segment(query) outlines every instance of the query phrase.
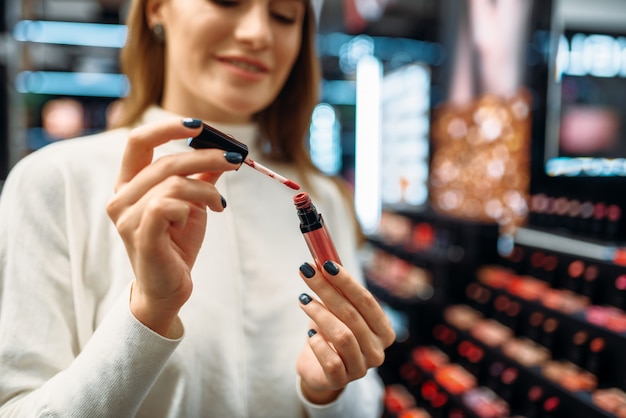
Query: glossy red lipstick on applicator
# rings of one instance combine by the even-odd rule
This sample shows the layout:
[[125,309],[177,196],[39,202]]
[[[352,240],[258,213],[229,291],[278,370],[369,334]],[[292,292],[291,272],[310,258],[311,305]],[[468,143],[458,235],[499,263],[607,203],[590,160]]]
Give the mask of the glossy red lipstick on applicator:
[[321,214],[320,215],[312,202],[310,196],[305,192],[297,193],[292,199],[297,210],[297,214],[300,220],[300,229],[317,266],[321,269],[325,262],[329,260],[341,264],[341,262],[333,242],[327,229]]

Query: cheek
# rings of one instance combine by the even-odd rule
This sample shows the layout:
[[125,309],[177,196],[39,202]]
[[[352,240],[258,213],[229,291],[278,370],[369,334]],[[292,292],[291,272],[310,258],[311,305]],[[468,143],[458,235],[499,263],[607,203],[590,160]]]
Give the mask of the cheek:
[[279,50],[278,55],[279,53],[279,61],[285,64],[281,66],[280,71],[281,78],[284,82],[288,76],[291,72],[293,65],[294,65],[298,55],[300,46],[300,42],[296,40],[290,40],[291,42],[283,44]]
[[204,46],[209,42],[215,42],[209,37],[202,39],[192,34],[186,35],[183,31],[180,36],[172,40],[172,44],[177,46],[174,48],[169,48],[167,52],[170,66],[178,73],[186,73],[184,74],[203,72],[208,62],[207,57],[207,53]]

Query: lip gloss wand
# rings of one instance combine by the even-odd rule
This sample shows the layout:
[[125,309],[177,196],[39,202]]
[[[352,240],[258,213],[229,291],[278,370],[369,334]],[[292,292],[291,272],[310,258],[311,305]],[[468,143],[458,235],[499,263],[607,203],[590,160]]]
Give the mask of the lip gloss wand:
[[223,132],[203,122],[203,129],[197,136],[188,139],[188,145],[195,149],[210,148],[216,148],[239,153],[242,155],[244,163],[254,169],[283,184],[292,189],[299,190],[301,185],[282,176],[248,157],[249,151],[247,145],[239,141],[229,134]]
[[300,190],[300,185],[294,181],[290,180],[279,174],[273,171],[248,157],[246,157],[243,162],[252,168],[274,179],[292,189],[296,190]]

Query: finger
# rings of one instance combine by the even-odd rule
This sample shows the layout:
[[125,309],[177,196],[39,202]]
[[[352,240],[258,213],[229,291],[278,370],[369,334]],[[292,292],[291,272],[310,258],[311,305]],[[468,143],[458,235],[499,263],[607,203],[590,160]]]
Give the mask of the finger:
[[[371,331],[378,335],[384,343],[388,345],[392,343],[395,338],[395,333],[390,325],[390,321],[373,295],[362,284],[358,282],[340,265],[331,261],[328,261],[324,263],[322,272],[315,269],[316,274],[305,282],[326,302],[326,299],[320,295],[326,294],[330,297],[328,286],[325,282],[329,283],[339,291],[350,303],[356,310],[367,324]],[[327,280],[319,280],[320,273]],[[352,313],[348,312],[344,315],[352,315]],[[306,263],[311,269],[313,267]],[[302,274],[306,279],[306,274]],[[335,295],[333,299],[338,298]]]
[[195,209],[190,203],[179,199],[169,197],[165,197],[160,199],[154,200],[148,204],[145,210],[146,216],[143,218],[146,219],[145,226],[145,234],[142,234],[145,238],[141,248],[150,251],[154,250],[153,246],[158,246],[160,239],[163,235],[163,232],[171,228],[181,229],[185,227],[189,218],[191,211]]
[[340,265],[331,261],[324,262],[322,273],[327,280],[340,291],[345,295],[360,313],[373,331],[378,334],[385,334],[388,330],[389,320],[378,302],[368,289],[358,282]]
[[[187,204],[194,204],[203,209],[207,206],[213,211],[220,212],[224,210],[226,203],[222,196],[214,185],[201,180],[183,177],[174,176],[169,178],[139,198],[139,200],[134,204],[135,208],[127,216],[134,216],[133,213],[141,214],[147,210],[148,206],[153,206],[158,209],[161,200],[166,198],[178,200]],[[132,221],[124,220],[117,222],[118,218],[125,213],[128,206],[126,202],[129,198],[124,198],[122,194],[118,194],[111,200],[107,206],[107,211],[112,220],[115,222],[119,230],[124,225],[129,224],[131,228],[136,224]]]
[[323,302],[325,306],[343,322],[349,325],[357,335],[371,332],[368,325],[362,316],[346,296],[328,281],[324,277],[319,271],[308,263],[303,263],[300,268],[300,275],[305,278],[305,282],[319,297]]
[[[365,372],[366,367],[362,352],[356,337],[349,328],[334,315],[322,304],[305,293],[299,296],[300,305],[303,310],[315,323],[319,332],[339,356],[342,361],[342,368],[345,374],[353,377],[359,377]],[[338,369],[330,368],[331,375],[337,377]],[[323,368],[327,371],[327,366]]]
[[118,177],[118,181],[116,187],[129,181],[140,171],[152,162],[154,148],[173,139],[178,139],[187,138],[198,134],[201,130],[201,124],[194,128],[190,128],[184,125],[180,118],[172,117],[153,123],[140,126],[131,130],[123,157],[122,162],[122,167]]
[[[360,349],[366,360],[368,366],[379,366],[384,360],[384,346],[386,342],[382,342],[380,336],[373,331],[362,315],[352,303],[337,289],[333,286],[323,277],[321,273],[318,273],[317,277],[313,276],[305,281],[316,293],[326,307],[350,329],[357,339]],[[311,273],[312,267],[305,263],[301,268],[301,272],[305,278]],[[306,274],[302,273],[302,269],[309,273]]]
[[157,185],[169,178],[176,177],[184,178],[194,174],[201,174],[199,178],[203,178],[212,181],[216,181],[224,170],[235,170],[238,166],[230,163],[224,159],[224,151],[216,149],[204,149],[195,151],[165,156],[160,158],[137,174],[133,180],[118,191],[118,204],[122,206],[133,204]]
[[309,337],[308,344],[320,365],[325,376],[330,385],[336,388],[340,388],[345,386],[349,380],[347,374],[342,358],[338,354],[328,343],[321,334],[314,329],[308,331]]
[[195,178],[213,184],[215,184],[219,178],[220,178],[223,173],[224,172],[204,172],[196,175]]

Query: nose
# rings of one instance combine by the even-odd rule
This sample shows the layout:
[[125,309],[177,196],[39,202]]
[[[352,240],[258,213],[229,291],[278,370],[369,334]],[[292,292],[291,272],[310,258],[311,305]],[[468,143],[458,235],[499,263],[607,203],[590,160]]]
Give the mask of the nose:
[[262,5],[255,2],[251,2],[250,7],[246,9],[239,20],[235,33],[235,38],[240,42],[244,43],[250,48],[256,50],[264,49],[270,45],[272,41],[271,18],[269,10]]

